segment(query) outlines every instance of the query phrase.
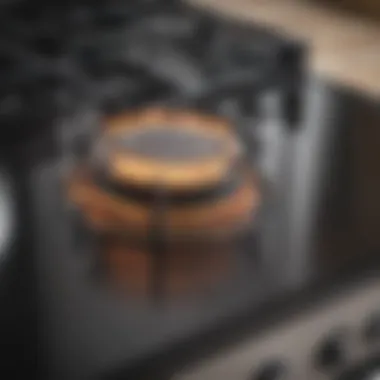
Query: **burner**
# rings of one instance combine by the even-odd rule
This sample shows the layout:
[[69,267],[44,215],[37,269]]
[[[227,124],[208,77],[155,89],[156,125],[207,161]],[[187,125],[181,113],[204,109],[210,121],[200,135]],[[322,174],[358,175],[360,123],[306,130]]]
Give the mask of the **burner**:
[[222,120],[200,115],[178,111],[160,110],[149,110],[131,115],[124,115],[110,119],[94,150],[92,165],[79,165],[72,178],[70,192],[72,199],[80,205],[91,227],[101,235],[109,268],[115,278],[123,278],[128,284],[146,291],[150,284],[148,280],[152,261],[163,260],[162,281],[166,282],[170,292],[176,292],[192,285],[199,285],[225,271],[235,252],[233,246],[238,235],[245,230],[257,206],[259,197],[253,174],[242,162],[242,150],[231,126]]
[[210,118],[178,112],[167,113],[163,112],[149,111],[139,115],[121,119],[115,118],[110,121],[108,132],[102,146],[97,149],[101,151],[107,150],[110,163],[107,171],[114,177],[124,182],[132,182],[132,186],[139,184],[153,188],[161,187],[166,191],[180,190],[186,191],[192,188],[204,188],[221,181],[223,175],[232,170],[240,155],[240,147],[230,127],[223,122]]

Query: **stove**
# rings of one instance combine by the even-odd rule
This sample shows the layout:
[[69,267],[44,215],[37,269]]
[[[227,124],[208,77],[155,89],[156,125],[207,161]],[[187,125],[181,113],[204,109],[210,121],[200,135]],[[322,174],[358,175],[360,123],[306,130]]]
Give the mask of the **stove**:
[[[34,310],[3,330],[24,325],[10,362],[15,363],[20,356],[20,346],[26,339],[38,365],[30,369],[31,377],[53,379],[253,379],[347,379],[376,375],[379,346],[380,285],[377,275],[380,240],[378,234],[380,173],[377,126],[380,116],[377,102],[306,73],[305,46],[263,27],[242,24],[175,1],[111,2],[65,2],[56,7],[23,1],[2,3],[4,19],[1,27],[8,38],[3,50],[21,62],[32,62],[33,74],[54,70],[54,80],[44,80],[59,105],[57,113],[39,111],[36,125],[45,127],[37,136],[12,137],[16,152],[25,151],[23,195],[14,199],[28,222],[9,217],[0,245],[12,246],[4,233],[20,226],[32,235],[14,262],[23,264],[31,279],[24,283],[12,270],[10,276],[24,288],[33,289],[33,295],[17,299],[23,310]],[[235,203],[237,186],[230,175],[236,172],[236,152],[249,173],[246,187],[249,201],[236,217],[239,223],[249,215],[249,223],[232,256],[221,248],[218,256],[210,255],[212,270],[227,258],[234,257],[234,270],[202,291],[171,298],[161,297],[167,273],[176,279],[178,268],[191,266],[174,260],[168,273],[168,262],[158,260],[158,269],[138,277],[140,265],[125,247],[125,232],[149,236],[153,230],[156,244],[142,251],[147,258],[163,257],[163,242],[175,242],[171,257],[176,259],[178,240],[191,231],[193,244],[202,233],[208,238],[229,220],[215,212],[219,200],[230,194]],[[140,291],[119,293],[106,279],[104,257],[109,259],[111,277],[127,281]],[[188,201],[206,216],[193,226],[189,218],[171,218]],[[153,216],[163,216],[171,229],[152,229],[145,205],[166,206]],[[4,179],[3,195],[4,213],[13,204],[6,189],[14,182]],[[123,245],[109,244],[109,236],[123,229]],[[203,286],[197,276],[202,268],[197,260],[188,278]],[[22,82],[32,74],[21,65],[16,77]],[[131,218],[123,209],[135,210],[138,203],[138,218]],[[11,302],[21,291],[8,291]],[[26,256],[34,265],[24,264]],[[203,154],[202,165],[196,160]]]

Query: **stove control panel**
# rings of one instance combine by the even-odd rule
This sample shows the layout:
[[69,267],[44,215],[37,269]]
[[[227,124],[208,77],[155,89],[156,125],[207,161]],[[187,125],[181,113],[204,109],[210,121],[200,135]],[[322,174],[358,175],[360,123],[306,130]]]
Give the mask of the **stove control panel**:
[[360,365],[380,353],[380,280],[371,280],[359,284],[342,294],[331,298],[323,304],[309,309],[283,324],[257,335],[253,338],[213,357],[193,368],[188,368],[173,378],[173,380],[302,380],[319,380],[340,379],[349,369]]

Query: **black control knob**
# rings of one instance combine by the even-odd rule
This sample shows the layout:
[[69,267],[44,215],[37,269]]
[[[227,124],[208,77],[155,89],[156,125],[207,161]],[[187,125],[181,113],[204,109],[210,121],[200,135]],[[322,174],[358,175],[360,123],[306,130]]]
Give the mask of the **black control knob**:
[[352,368],[350,368],[343,372],[336,380],[378,380],[380,377],[380,362],[378,357],[372,358]]
[[264,364],[252,375],[250,380],[285,380],[287,372],[285,366],[282,362],[278,361],[271,361]]
[[369,343],[373,343],[377,341],[380,341],[380,312],[376,312],[369,317],[364,326],[364,332],[363,332],[365,340]]
[[321,344],[317,348],[316,357],[315,355],[316,366],[318,369],[327,370],[331,369],[339,365],[344,361],[345,357],[344,340],[341,333],[330,335],[327,339],[323,340]]

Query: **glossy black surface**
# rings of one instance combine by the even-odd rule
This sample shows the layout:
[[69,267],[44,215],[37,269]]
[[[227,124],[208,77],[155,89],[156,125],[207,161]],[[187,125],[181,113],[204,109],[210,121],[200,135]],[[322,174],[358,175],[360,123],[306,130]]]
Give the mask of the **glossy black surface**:
[[[36,232],[35,205],[33,201],[34,181],[34,173],[39,170],[39,165],[56,158],[59,152],[58,141],[59,128],[80,104],[85,88],[78,76],[72,77],[72,67],[63,67],[56,61],[51,66],[40,56],[36,55],[16,42],[3,36],[0,46],[0,75],[2,85],[0,91],[0,360],[2,373],[9,373],[11,377],[19,377],[27,374],[30,379],[40,378],[40,358],[44,356],[41,350],[39,325],[40,321],[39,314],[40,301],[37,289],[38,279],[36,257]],[[2,32],[10,26],[1,23]],[[1,8],[1,18],[5,17]]]
[[[0,202],[4,202],[0,208],[0,228],[1,232],[0,243],[0,343],[1,367],[4,372],[16,377],[22,376],[27,372],[30,379],[36,379],[40,377],[41,373],[40,361],[41,351],[39,332],[39,306],[36,269],[35,210],[32,198],[33,188],[32,172],[37,169],[40,162],[52,157],[57,148],[50,136],[40,136],[36,139],[28,142],[22,138],[16,143],[12,135],[12,143],[2,149],[0,156]],[[1,137],[5,138],[9,136],[5,134]]]
[[379,128],[380,114],[378,105],[363,96],[330,86],[311,78],[305,96],[306,114],[302,129],[298,133],[288,134],[275,116],[276,108],[267,107],[267,116],[258,127],[262,141],[259,165],[268,182],[265,202],[255,228],[255,238],[250,240],[240,258],[241,264],[237,273],[230,281],[214,291],[196,298],[156,306],[116,294],[93,276],[94,247],[91,240],[82,242],[79,249],[74,236],[69,208],[64,204],[55,164],[47,163],[35,179],[35,194],[40,216],[40,243],[39,262],[41,285],[41,298],[44,302],[45,335],[48,339],[48,361],[51,375],[54,379],[78,378],[85,379],[103,374],[106,379],[150,377],[159,373],[170,373],[235,335],[236,330],[258,326],[262,320],[268,320],[268,312],[286,309],[294,300],[311,299],[312,295],[353,274],[358,275],[368,268],[377,269],[380,240],[378,232],[380,177]]
[[[26,197],[27,179],[18,167],[16,182],[13,171],[12,176],[12,198],[16,198],[9,210],[14,220],[15,224],[8,230],[9,234],[8,242],[1,248],[0,275],[0,306],[1,310],[0,317],[0,352],[3,371],[10,372],[15,376],[21,376],[26,369],[33,379],[37,372],[37,311],[34,263],[33,259],[32,236],[26,227],[30,222],[29,216],[24,214],[24,210],[29,206]],[[9,216],[2,216],[2,228],[7,229],[4,225],[9,222]],[[6,169],[8,182],[10,166],[5,169],[3,164],[2,175]],[[25,254],[27,251],[30,255]]]

